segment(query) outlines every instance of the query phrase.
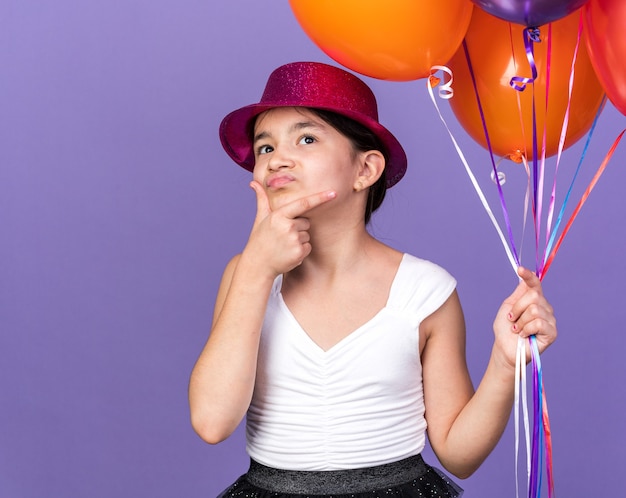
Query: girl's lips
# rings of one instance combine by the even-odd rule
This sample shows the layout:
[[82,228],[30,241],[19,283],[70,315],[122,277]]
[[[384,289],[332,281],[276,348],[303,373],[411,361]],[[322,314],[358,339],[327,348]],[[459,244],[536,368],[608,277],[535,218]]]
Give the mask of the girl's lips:
[[266,182],[267,187],[273,189],[277,189],[282,187],[295,180],[295,178],[290,175],[278,175],[274,176],[270,176]]

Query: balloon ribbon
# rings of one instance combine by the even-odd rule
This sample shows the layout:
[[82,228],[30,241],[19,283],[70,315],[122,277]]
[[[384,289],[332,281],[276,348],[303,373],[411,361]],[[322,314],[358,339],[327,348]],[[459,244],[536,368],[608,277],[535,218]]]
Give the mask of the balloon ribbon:
[[[544,464],[546,469],[548,497],[553,498],[554,488],[551,432],[541,362],[536,337],[532,336],[528,339],[533,373],[533,410],[534,420],[532,446],[530,440],[530,428],[526,396],[526,377],[523,365],[526,355],[525,341],[520,338],[516,354],[515,423],[516,432],[515,451],[516,496],[519,496],[518,462],[519,446],[519,415],[521,398],[527,453],[527,486],[529,498],[540,498]],[[556,179],[555,175],[546,229],[546,246],[543,257],[539,259],[539,240],[546,147],[546,130],[544,126],[541,168],[538,164],[538,145],[536,123],[534,84],[538,74],[534,58],[533,43],[541,41],[539,28],[525,28],[524,33],[524,42],[527,58],[531,68],[532,78],[516,76],[510,79],[510,87],[522,92],[529,83],[533,85],[532,111],[533,132],[533,213],[535,220],[536,272],[541,280],[545,277],[564,238],[608,163],[626,130],[622,131],[613,144],[586,190],[556,243],[552,246],[575,180],[586,151],[604,102],[600,105],[587,139],[579,164],[558,217],[556,224],[549,237],[554,209]],[[440,69],[450,78],[439,90],[439,97],[445,99],[453,98],[452,73],[446,66],[432,66],[427,86],[432,101],[453,142],[458,154],[477,193],[500,238],[514,271],[521,264],[515,245],[510,221],[502,188],[502,180],[498,173],[467,45],[463,40],[463,46],[492,163],[494,180],[497,186],[505,222],[509,237],[509,246],[489,205],[459,146],[438,107],[432,89],[442,81],[434,75]],[[567,107],[560,137],[556,171],[560,161],[567,130],[574,77],[574,68],[582,31],[582,16],[571,69]],[[551,46],[551,25],[549,25],[547,68],[546,105],[547,113]]]

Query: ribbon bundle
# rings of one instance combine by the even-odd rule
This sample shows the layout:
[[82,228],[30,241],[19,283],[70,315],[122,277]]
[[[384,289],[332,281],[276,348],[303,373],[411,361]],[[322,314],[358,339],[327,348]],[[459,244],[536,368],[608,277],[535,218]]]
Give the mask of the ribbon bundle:
[[[545,277],[565,237],[608,163],[626,130],[621,132],[606,155],[561,232],[559,232],[571,195],[604,102],[600,106],[590,129],[577,167],[554,223],[556,200],[556,180],[567,131],[570,112],[571,97],[575,74],[575,64],[582,35],[583,24],[581,15],[578,31],[578,36],[572,62],[568,90],[568,103],[563,120],[557,154],[552,187],[545,225],[545,245],[541,244],[544,180],[546,152],[545,130],[540,152],[536,115],[534,85],[538,73],[534,57],[534,44],[541,41],[539,28],[527,28],[523,31],[525,52],[531,69],[531,77],[513,76],[509,84],[516,91],[532,91],[532,115],[533,119],[532,136],[532,165],[528,163],[522,154],[518,159],[524,163],[528,177],[524,215],[524,226],[528,210],[528,200],[532,198],[532,212],[535,235],[535,247],[536,273],[541,280]],[[526,340],[519,338],[516,359],[515,416],[515,458],[516,496],[519,496],[518,460],[521,430],[520,425],[520,411],[522,416],[525,437],[528,498],[539,498],[543,487],[547,488],[548,497],[552,498],[554,490],[551,431],[541,362],[535,336]],[[431,99],[450,137],[485,210],[496,230],[514,271],[520,266],[520,256],[514,241],[512,227],[502,187],[504,182],[501,174],[498,170],[489,138],[487,122],[484,115],[467,45],[463,41],[463,46],[474,88],[475,95],[493,170],[492,177],[496,185],[508,239],[504,234],[461,149],[437,106],[432,89],[442,81],[434,75],[441,70],[444,74],[444,82],[439,88],[439,98],[450,99],[454,94],[452,86],[453,72],[445,66],[433,66],[427,86]],[[530,418],[527,399],[526,364],[527,348],[530,352],[532,376],[532,412],[533,424],[531,441]],[[547,27],[547,54],[546,77],[549,85],[550,76],[551,28],[550,23]],[[548,88],[544,105],[548,107]],[[547,483],[543,483],[544,469]]]

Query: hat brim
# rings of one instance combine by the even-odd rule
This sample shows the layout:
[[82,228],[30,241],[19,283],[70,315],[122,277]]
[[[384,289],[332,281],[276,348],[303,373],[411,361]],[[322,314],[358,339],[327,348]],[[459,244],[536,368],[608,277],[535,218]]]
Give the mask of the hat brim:
[[388,189],[396,184],[405,174],[407,167],[407,159],[405,151],[394,135],[378,122],[360,113],[352,112],[345,109],[339,109],[312,104],[308,106],[306,102],[300,102],[295,105],[285,103],[281,105],[257,103],[246,106],[229,113],[222,121],[219,130],[220,139],[224,149],[234,162],[249,171],[253,171],[255,163],[250,134],[250,128],[255,118],[260,114],[268,110],[278,107],[300,107],[324,110],[334,112],[352,119],[364,126],[376,135],[385,147],[389,158],[386,167],[386,185]]

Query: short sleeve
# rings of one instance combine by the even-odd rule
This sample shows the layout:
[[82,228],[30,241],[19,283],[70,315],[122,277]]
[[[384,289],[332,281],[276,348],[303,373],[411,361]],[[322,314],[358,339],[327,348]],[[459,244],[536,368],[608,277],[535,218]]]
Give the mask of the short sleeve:
[[450,296],[456,287],[456,279],[442,267],[432,262],[405,253],[390,292],[388,307],[395,310],[410,315],[417,325],[425,318],[437,310]]

